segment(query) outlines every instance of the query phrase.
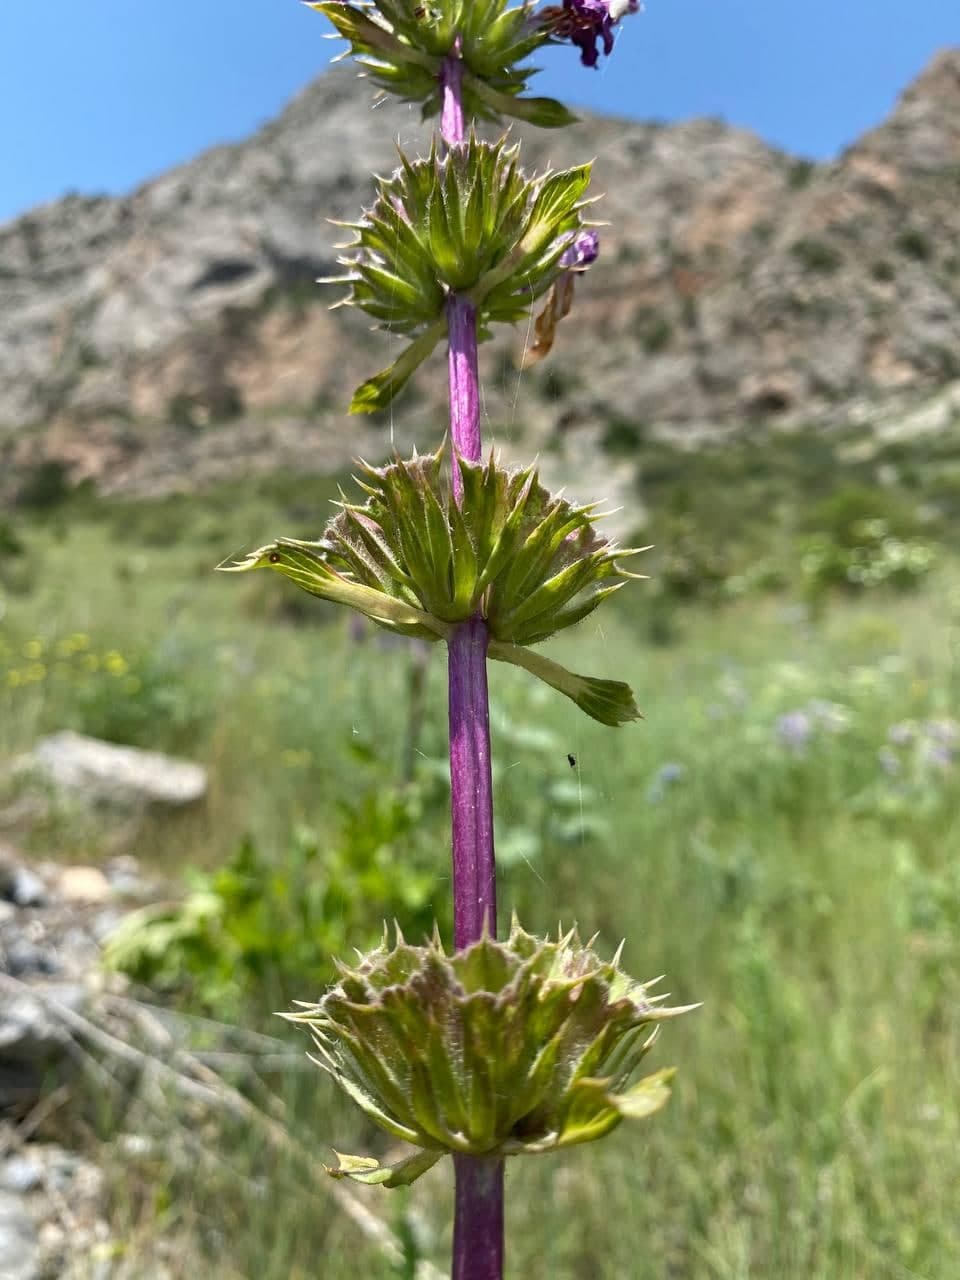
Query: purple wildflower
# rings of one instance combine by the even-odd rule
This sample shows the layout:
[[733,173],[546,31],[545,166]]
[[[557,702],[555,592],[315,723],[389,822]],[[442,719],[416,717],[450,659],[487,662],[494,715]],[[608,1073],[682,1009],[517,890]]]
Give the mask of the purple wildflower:
[[808,745],[814,730],[814,721],[806,710],[795,710],[779,716],[776,722],[776,732],[781,744],[796,754],[801,754]]
[[906,721],[890,726],[888,733],[888,738],[890,742],[896,746],[905,746],[912,742],[916,736],[916,727],[910,722]]
[[580,50],[581,61],[584,66],[596,67],[599,56],[597,42],[602,42],[604,56],[610,56],[614,45],[613,28],[625,15],[640,12],[640,0],[563,0],[562,6],[550,6],[539,14],[540,21],[549,27],[553,35],[560,40],[568,40]]
[[928,721],[925,726],[925,732],[928,739],[949,749],[960,743],[960,725],[954,720],[947,718]]
[[686,766],[678,762],[665,762],[657,771],[652,782],[647,791],[647,800],[651,803],[656,803],[660,801],[667,790],[684,779],[687,773]]
[[923,756],[926,763],[939,769],[945,771],[950,769],[954,760],[954,753],[950,746],[942,742],[928,740],[924,747]]
[[888,746],[880,747],[878,754],[878,759],[881,767],[888,776],[895,776],[899,774],[902,768],[900,759],[894,749]]
[[574,270],[584,270],[595,261],[599,255],[599,233],[592,228],[579,232],[561,257],[559,263],[561,267]]

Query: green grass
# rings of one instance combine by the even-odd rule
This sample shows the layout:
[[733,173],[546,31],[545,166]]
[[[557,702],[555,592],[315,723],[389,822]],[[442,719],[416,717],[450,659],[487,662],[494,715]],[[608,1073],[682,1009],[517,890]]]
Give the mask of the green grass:
[[[923,742],[895,748],[901,772],[891,777],[879,765],[892,726],[958,715],[960,611],[955,565],[945,561],[917,593],[832,597],[811,620],[790,593],[738,600],[715,610],[694,603],[673,616],[671,644],[649,645],[647,586],[555,646],[575,670],[630,679],[647,719],[616,733],[598,726],[512,669],[493,667],[498,835],[524,832],[501,880],[501,914],[516,906],[530,929],[575,919],[610,947],[626,935],[625,964],[640,978],[666,971],[675,998],[704,1008],[666,1028],[653,1064],[680,1066],[675,1096],[663,1115],[563,1158],[511,1163],[508,1173],[508,1275],[600,1280],[675,1277],[852,1280],[953,1277],[960,1252],[960,1111],[960,910],[958,770],[927,761]],[[284,850],[297,823],[333,830],[341,802],[398,779],[407,718],[405,654],[351,641],[343,620],[320,607],[288,616],[272,584],[211,574],[216,561],[279,532],[310,533],[330,487],[306,499],[280,482],[252,496],[71,512],[20,528],[33,579],[8,595],[0,632],[0,749],[12,754],[46,729],[91,727],[190,755],[210,767],[211,791],[203,811],[145,829],[134,851],[161,868],[219,865],[248,831],[268,850]],[[233,1277],[395,1276],[323,1196],[241,1130],[203,1129],[207,1161],[115,1160],[114,1231],[132,1254],[166,1248],[175,1274]],[[285,1083],[299,1136],[314,1149],[383,1150],[379,1141],[320,1079],[305,1075]],[[408,1194],[365,1192],[365,1201],[388,1219],[414,1209],[429,1225],[433,1261],[445,1266],[451,1206],[448,1170],[441,1165]],[[35,846],[76,861],[103,856],[110,834],[65,814],[32,833]],[[439,650],[430,658],[419,768],[433,778],[444,749],[444,668]],[[783,742],[778,718],[805,708],[815,726],[803,751]],[[448,875],[444,833],[437,828],[437,896]],[[261,1005],[250,1004],[249,1026],[277,1031]],[[10,685],[8,671],[34,674]]]

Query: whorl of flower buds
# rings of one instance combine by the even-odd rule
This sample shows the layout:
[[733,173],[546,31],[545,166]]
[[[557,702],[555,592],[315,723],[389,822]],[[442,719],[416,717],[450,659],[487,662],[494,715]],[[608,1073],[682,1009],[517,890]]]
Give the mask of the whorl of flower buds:
[[355,608],[388,630],[435,640],[448,638],[453,626],[479,616],[486,622],[490,638],[489,656],[524,668],[575,701],[589,716],[613,727],[640,716],[627,684],[577,675],[528,648],[581,620],[638,574],[627,573],[620,562],[639,549],[622,548],[599,533],[596,503],[579,506],[546,491],[533,467],[508,472],[492,458],[485,464],[457,460],[464,496],[462,509],[452,495],[442,446],[436,453],[377,467],[362,465],[360,485],[369,497],[360,505],[344,501],[319,542],[283,538],[254,551],[230,569],[272,568],[315,596]]
[[440,111],[444,62],[454,50],[463,72],[458,76],[460,107],[467,117],[499,121],[508,116],[547,128],[565,126],[577,118],[555,99],[526,96],[527,82],[537,69],[522,65],[527,57],[553,40],[550,28],[537,20],[532,3],[511,4],[509,0],[381,0],[374,1],[321,0],[308,6],[327,16],[369,78],[383,91],[420,104],[424,118]]
[[317,1002],[287,1016],[313,1033],[318,1062],[378,1126],[420,1149],[409,1158],[385,1165],[372,1158],[340,1155],[332,1175],[390,1187],[409,1184],[447,1153],[498,1157],[545,1153],[601,1138],[625,1119],[641,1119],[655,1112],[668,1100],[671,1069],[634,1081],[635,1072],[657,1038],[658,1024],[689,1010],[663,1007],[663,999],[619,969],[619,954],[605,962],[572,931],[552,942],[526,934],[514,918],[509,938],[501,944],[488,937],[448,957],[438,936],[422,947],[407,945],[400,934],[393,949],[387,940],[352,967],[340,966],[340,982]]
[[350,407],[354,413],[383,410],[447,332],[446,300],[454,293],[469,300],[476,309],[480,338],[489,337],[492,323],[517,323],[565,270],[564,256],[572,245],[596,243],[584,224],[590,164],[528,178],[519,167],[519,145],[488,144],[471,135],[464,144],[442,154],[435,142],[428,157],[411,161],[401,153],[399,168],[388,178],[379,178],[375,203],[358,221],[339,224],[352,229],[354,237],[338,260],[347,273],[325,282],[346,284],[350,290],[341,303],[360,307],[383,327],[415,338],[398,360],[359,388]]

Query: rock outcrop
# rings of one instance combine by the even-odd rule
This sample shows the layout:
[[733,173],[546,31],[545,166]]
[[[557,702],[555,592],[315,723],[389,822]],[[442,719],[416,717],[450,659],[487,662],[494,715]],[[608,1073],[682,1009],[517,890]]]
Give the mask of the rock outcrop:
[[[518,380],[510,358],[525,335],[501,338],[486,355],[486,410],[491,438],[526,431],[525,450],[619,417],[691,438],[754,422],[836,424],[867,405],[911,402],[960,377],[960,49],[941,52],[887,119],[832,164],[814,165],[776,151],[750,134],[707,119],[669,126],[593,117],[562,133],[528,131],[523,141],[528,166],[560,165],[594,154],[605,229],[602,258],[578,288],[577,315],[561,328],[551,362]],[[12,487],[24,468],[49,457],[109,490],[143,494],[196,485],[239,469],[283,463],[332,471],[361,450],[370,456],[422,433],[424,418],[441,416],[442,370],[436,360],[399,405],[388,426],[347,420],[343,409],[356,382],[387,363],[397,344],[355,315],[328,315],[331,292],[312,283],[332,269],[339,233],[325,219],[354,216],[371,195],[370,171],[393,167],[395,139],[416,152],[425,136],[414,113],[392,102],[371,113],[369,86],[338,66],[305,90],[277,120],[240,145],[219,148],[119,199],[71,196],[0,227],[0,471]]]

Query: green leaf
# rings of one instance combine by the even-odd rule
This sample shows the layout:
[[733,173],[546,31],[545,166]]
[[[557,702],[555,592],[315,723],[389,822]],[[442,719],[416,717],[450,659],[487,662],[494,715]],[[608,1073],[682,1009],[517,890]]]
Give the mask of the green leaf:
[[560,224],[574,209],[585,193],[590,180],[592,164],[588,163],[550,175],[542,184],[530,215],[528,229],[521,242],[521,248],[526,255],[538,253],[555,241]]
[[410,1185],[442,1158],[444,1151],[418,1150],[413,1154],[393,1163],[385,1164],[371,1157],[352,1156],[333,1150],[338,1162],[336,1167],[327,1167],[326,1172],[332,1177],[338,1179],[346,1178],[368,1185],[379,1185],[391,1189]]
[[339,34],[352,43],[356,50],[376,50],[393,58],[399,63],[414,63],[435,74],[438,69],[438,59],[402,42],[383,26],[371,20],[361,10],[337,0],[320,0],[314,3],[309,0],[307,6],[323,14],[336,28]]
[[642,1079],[622,1093],[610,1095],[610,1102],[625,1119],[642,1119],[659,1111],[668,1101],[671,1093],[670,1084],[676,1073],[675,1068],[666,1068]]
[[606,1135],[620,1124],[622,1117],[607,1093],[607,1082],[603,1080],[583,1079],[578,1081],[571,1087],[569,1105],[556,1146],[565,1147],[596,1140]]
[[562,103],[554,99],[543,97],[522,97],[510,95],[497,90],[481,77],[466,71],[464,78],[464,86],[471,91],[487,106],[499,115],[513,117],[542,128],[560,128],[577,123],[579,119]]
[[629,685],[625,683],[582,676],[571,672],[559,664],[524,647],[491,639],[487,653],[491,658],[521,667],[571,699],[592,718],[612,728],[642,718]]
[[446,330],[447,321],[445,314],[411,344],[393,364],[362,384],[354,393],[349,410],[351,414],[372,413],[386,409],[418,367],[432,352]]
[[350,607],[388,628],[433,639],[445,638],[449,629],[439,619],[379,590],[351,582],[335,572],[323,561],[321,544],[302,542],[291,539],[279,539],[273,543],[252,552],[236,564],[217,566],[223,572],[245,572],[253,569],[268,568],[277,571],[314,596]]

